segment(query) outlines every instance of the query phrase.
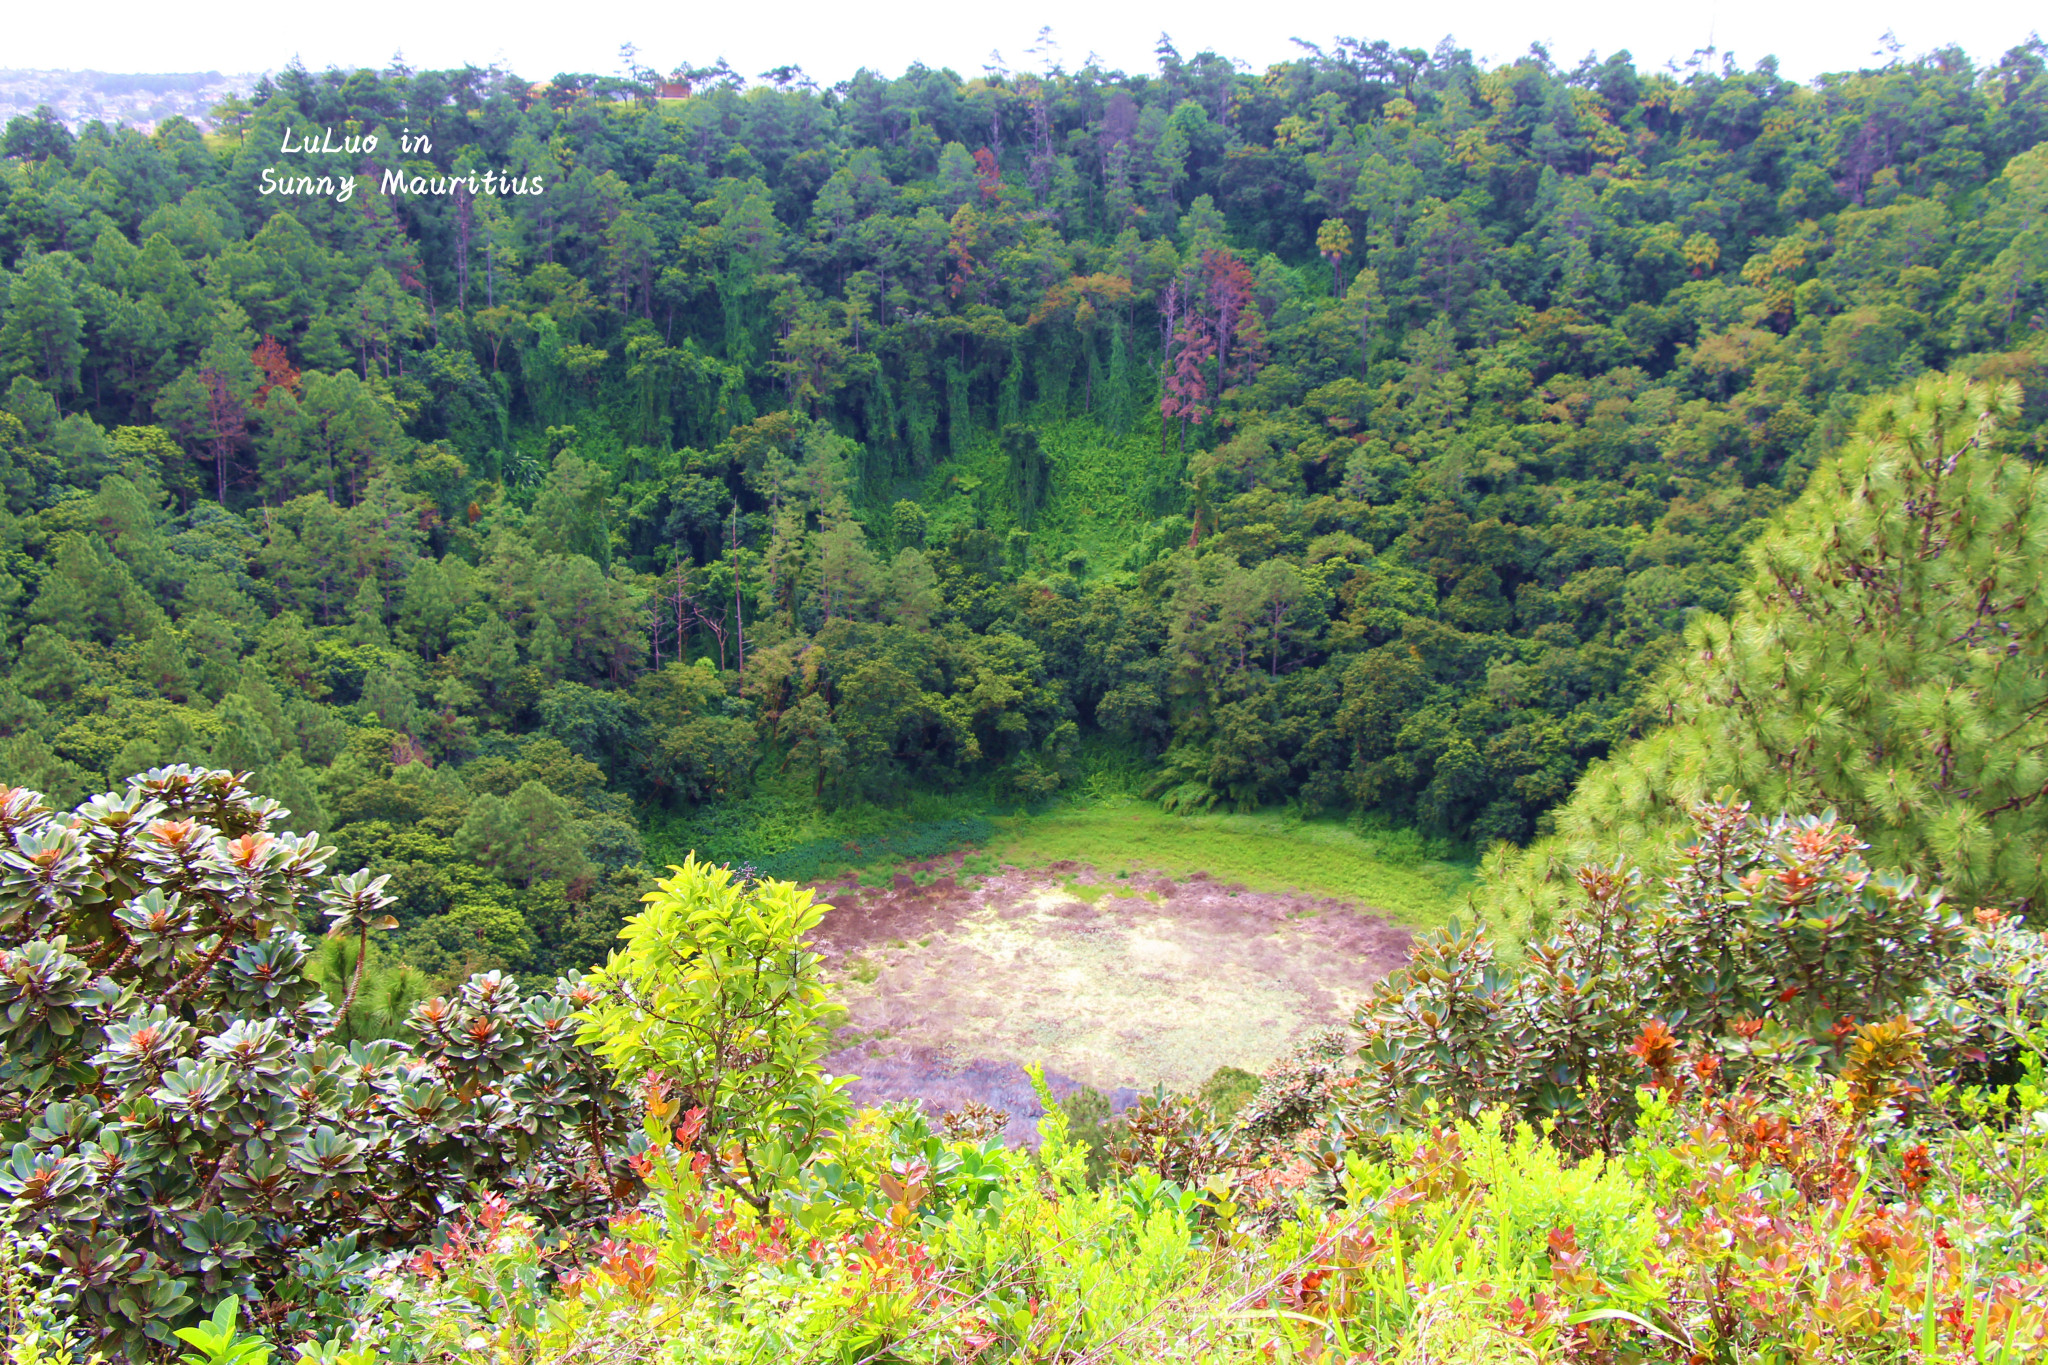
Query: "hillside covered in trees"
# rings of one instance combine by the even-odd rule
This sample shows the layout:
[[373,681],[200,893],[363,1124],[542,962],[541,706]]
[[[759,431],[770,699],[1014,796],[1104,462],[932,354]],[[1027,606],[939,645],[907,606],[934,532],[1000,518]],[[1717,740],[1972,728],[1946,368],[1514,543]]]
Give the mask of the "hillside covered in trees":
[[[1259,73],[1161,41],[1156,70],[863,74],[824,90],[793,69],[517,79],[498,71],[288,71],[196,126],[73,131],[45,111],[0,132],[0,1341],[15,1361],[318,1362],[1524,1361],[2020,1365],[2048,1347],[2048,944],[2029,921],[2048,886],[2048,373],[2048,48],[2036,40],[1982,70],[1953,50],[1798,85],[1761,66],[1509,63],[1345,41]],[[1292,874],[1372,848],[1487,855],[1473,917],[1418,925],[1407,966],[1345,995],[1337,1019],[1272,1066],[1124,1108],[1031,1071],[1039,1146],[1005,1145],[1006,1113],[852,1102],[846,1000],[883,967],[825,955],[813,878],[984,840],[994,813],[1040,808],[1039,828],[1137,798],[1151,825],[1262,824]],[[1113,914],[1159,895],[1107,870],[1041,898]]]
[[[1136,757],[1171,810],[1274,805],[1366,816],[1474,848],[1541,834],[1585,767],[1659,718],[1649,690],[1693,613],[1733,611],[1746,547],[1846,435],[1861,400],[1931,368],[2035,381],[2048,314],[2048,49],[2029,45],[1981,71],[1953,51],[1801,86],[1761,67],[1642,72],[1624,54],[1565,70],[1540,51],[1491,71],[1461,53],[1343,42],[1258,74],[1161,44],[1155,72],[866,73],[826,91],[787,71],[750,85],[725,68],[630,80],[457,71],[286,71],[206,135],[174,118],[153,134],[14,119],[0,161],[0,489],[0,776],[66,802],[174,760],[236,768],[395,887],[403,956],[434,975],[493,965],[542,976],[597,961],[641,890],[650,843],[793,870],[829,812],[898,810],[921,792],[1013,806],[1074,788],[1107,756]],[[2002,439],[2031,459],[2047,384],[2033,383]]]

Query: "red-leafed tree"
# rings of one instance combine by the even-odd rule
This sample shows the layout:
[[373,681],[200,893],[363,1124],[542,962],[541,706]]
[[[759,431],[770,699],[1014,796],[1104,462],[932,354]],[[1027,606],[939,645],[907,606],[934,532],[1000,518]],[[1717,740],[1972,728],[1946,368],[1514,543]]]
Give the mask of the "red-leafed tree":
[[996,155],[985,146],[974,154],[976,173],[983,199],[992,202],[1000,198],[1002,186],[1001,175]]
[[256,395],[256,405],[260,407],[272,388],[281,388],[296,393],[301,374],[290,362],[284,346],[271,335],[266,334],[251,353],[251,358],[263,376]]
[[1254,277],[1247,265],[1228,249],[1217,248],[1203,252],[1204,301],[1213,326],[1219,384],[1248,381],[1266,361],[1266,344],[1263,316],[1256,305]]
[[981,235],[981,221],[979,216],[969,205],[963,204],[953,215],[947,250],[951,268],[948,290],[948,297],[958,298],[977,268],[973,253]]
[[1165,419],[1180,422],[1180,449],[1185,450],[1189,426],[1206,420],[1210,413],[1210,363],[1217,355],[1216,341],[1209,322],[1197,313],[1183,320],[1174,334],[1174,350],[1170,368],[1162,388],[1161,411]]
[[[1181,423],[1181,449],[1185,449],[1188,428],[1211,415],[1214,398],[1231,384],[1248,382],[1267,361],[1266,321],[1257,304],[1255,279],[1247,265],[1229,250],[1218,248],[1202,253],[1200,274],[1193,280],[1176,281],[1161,295],[1162,333],[1166,343],[1162,377],[1161,415]],[[1199,302],[1189,297],[1199,290]]]

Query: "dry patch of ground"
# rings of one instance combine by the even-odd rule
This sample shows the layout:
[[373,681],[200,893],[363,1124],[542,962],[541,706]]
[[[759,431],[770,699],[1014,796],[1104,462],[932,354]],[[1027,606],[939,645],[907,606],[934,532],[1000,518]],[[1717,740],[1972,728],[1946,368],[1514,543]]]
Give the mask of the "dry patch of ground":
[[1025,1140],[1038,1111],[1020,1063],[1043,1062],[1060,1095],[1085,1083],[1123,1102],[1156,1086],[1191,1092],[1221,1065],[1260,1071],[1308,1033],[1346,1021],[1368,988],[1406,958],[1409,934],[1360,907],[1330,898],[1255,892],[1198,875],[1177,879],[1144,872],[1113,878],[1072,862],[967,878],[957,856],[911,866],[886,890],[828,883],[819,896],[833,906],[813,936],[851,1014],[827,1069],[861,1076],[853,1092],[864,1104],[913,1097],[935,1114],[973,1097],[1012,1113],[1012,1139]]

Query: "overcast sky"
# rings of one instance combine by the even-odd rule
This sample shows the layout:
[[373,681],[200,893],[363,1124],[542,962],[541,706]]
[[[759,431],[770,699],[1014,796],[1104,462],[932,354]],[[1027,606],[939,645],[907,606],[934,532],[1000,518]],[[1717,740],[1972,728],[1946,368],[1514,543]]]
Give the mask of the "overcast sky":
[[1640,67],[1659,67],[1711,45],[1746,68],[1775,54],[1785,74],[1800,79],[1874,63],[1890,31],[1908,56],[1953,43],[1985,63],[2047,24],[2042,7],[2003,0],[1937,6],[1922,0],[1681,0],[1677,3],[1493,0],[1374,6],[1351,0],[1296,0],[1283,4],[1212,0],[1157,6],[1062,0],[984,5],[918,0],[869,5],[801,0],[706,5],[672,0],[515,0],[486,7],[401,0],[223,0],[191,7],[117,0],[80,9],[22,1],[0,35],[0,67],[89,68],[115,72],[275,70],[297,54],[310,68],[382,66],[399,50],[414,68],[499,63],[536,80],[561,71],[617,72],[621,43],[636,43],[646,64],[663,69],[725,57],[745,76],[793,62],[827,85],[865,65],[893,74],[915,61],[977,75],[997,49],[1012,69],[1037,69],[1046,57],[1030,55],[1041,26],[1051,27],[1063,65],[1079,67],[1091,52],[1125,71],[1148,69],[1162,29],[1185,56],[1209,48],[1258,68],[1292,54],[1291,37],[1323,43],[1338,35],[1432,49],[1447,34],[1482,58],[1507,61],[1539,41],[1567,68],[1588,52],[1631,51]]

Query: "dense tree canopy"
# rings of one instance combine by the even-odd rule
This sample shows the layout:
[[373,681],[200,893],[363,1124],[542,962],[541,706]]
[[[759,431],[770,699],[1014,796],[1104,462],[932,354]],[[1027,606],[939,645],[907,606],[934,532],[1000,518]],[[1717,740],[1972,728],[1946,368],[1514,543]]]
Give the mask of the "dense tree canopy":
[[[1345,41],[1255,74],[1162,44],[1156,72],[864,73],[831,90],[691,69],[664,83],[466,71],[283,72],[211,134],[175,118],[151,134],[90,124],[75,139],[17,120],[0,161],[0,634],[0,776],[69,799],[168,760],[231,764],[392,882],[406,951],[434,971],[587,963],[638,893],[649,819],[703,823],[765,781],[834,804],[975,784],[1027,801],[1073,783],[1102,744],[1142,753],[1173,808],[1278,803],[1374,813],[1476,843],[1540,835],[1584,769],[1676,705],[1659,673],[1737,607],[1745,548],[1849,434],[1862,400],[1937,368],[1994,382],[2037,380],[2048,309],[2048,50],[2033,43],[1980,70],[1955,50],[1799,85],[1763,65],[1641,72],[1625,54],[1564,69],[1539,50],[1490,71],[1463,52]],[[2041,452],[2039,382],[1999,408],[2010,471]],[[1958,770],[1917,774],[1988,814],[2028,779]],[[2009,873],[1957,826],[1937,861],[1993,894]],[[1970,675],[1986,717],[2033,704]],[[1843,774],[1898,774],[1883,740]],[[331,128],[356,151],[281,153]],[[529,181],[538,193],[472,191],[468,176]],[[265,193],[265,169],[315,183],[306,193]]]

